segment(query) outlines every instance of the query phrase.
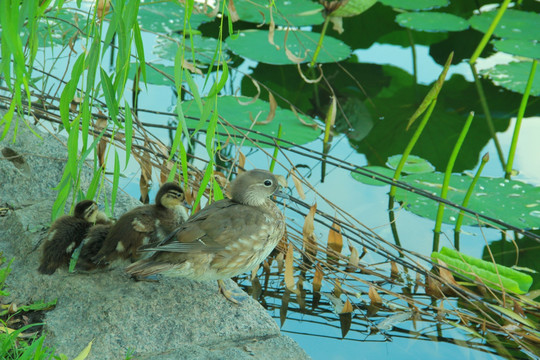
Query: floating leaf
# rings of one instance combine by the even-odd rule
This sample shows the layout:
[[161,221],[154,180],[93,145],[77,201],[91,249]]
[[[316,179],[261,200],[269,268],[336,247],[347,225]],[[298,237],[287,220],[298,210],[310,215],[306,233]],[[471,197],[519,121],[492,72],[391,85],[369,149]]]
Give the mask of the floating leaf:
[[[140,7],[138,14],[139,23],[143,29],[158,33],[167,33],[178,32],[184,29],[185,6],[176,1],[159,1],[157,2],[143,3]],[[194,11],[190,16],[190,22],[191,28],[195,29],[201,24],[212,20],[212,18],[203,14],[199,14]]]
[[431,256],[434,260],[439,259],[445,262],[450,268],[458,273],[470,278],[479,277],[485,285],[499,290],[501,283],[505,290],[519,294],[527,293],[532,283],[532,277],[528,275],[510,268],[460,253],[449,248],[443,247],[440,252],[433,252]]
[[[165,85],[170,86],[174,84],[174,66],[167,66],[159,64],[152,64],[152,67],[148,66],[146,67],[147,75],[147,83],[155,85]],[[129,73],[128,77],[132,79],[135,77],[137,71],[137,67],[135,63],[131,63],[130,66]]]
[[[521,228],[540,228],[540,188],[519,181],[494,178],[480,177],[469,202],[468,208],[497,219],[503,219],[508,223]],[[404,203],[406,209],[416,214],[433,220],[437,211],[438,203],[423,196],[399,188],[396,193],[396,199]],[[403,177],[402,181],[436,195],[440,194],[444,174],[438,173],[427,173],[410,175]],[[452,175],[450,181],[447,199],[460,205],[472,180],[470,176]],[[447,211],[445,211],[443,221],[452,224],[456,222],[458,212],[447,207]],[[464,225],[477,225],[477,219],[473,216],[464,215]]]
[[381,3],[388,6],[393,6],[391,7],[407,10],[430,10],[436,8],[444,7],[449,4],[449,0],[380,0]]
[[396,22],[400,25],[404,27],[419,31],[434,32],[463,31],[467,29],[469,26],[468,22],[464,19],[455,15],[437,12],[411,12],[409,13],[403,13],[396,16]]
[[[270,104],[258,98],[255,102],[243,106],[240,102],[247,102],[248,98],[244,97],[223,96],[218,98],[217,103],[220,117],[222,117],[231,124],[231,126],[219,123],[216,131],[222,133],[230,134],[230,138],[225,135],[217,135],[217,138],[224,142],[230,140],[237,144],[243,143],[244,146],[274,147],[272,140],[265,136],[254,133],[244,130],[235,130],[232,126],[240,126],[246,128],[251,128],[256,131],[277,137],[280,122],[283,128],[281,139],[293,142],[297,144],[305,144],[314,140],[320,135],[320,129],[303,124],[315,125],[314,121],[304,116],[300,116],[302,123],[292,111],[279,108],[276,109],[275,119],[270,124],[257,124],[253,125],[253,120],[257,117],[265,119],[270,110]],[[191,118],[200,118],[200,112],[195,100],[190,100],[182,103],[182,108],[187,121],[187,126],[194,129],[197,125],[198,121]],[[255,141],[262,140],[270,144],[253,143],[247,140],[242,142],[244,133],[247,137]],[[285,143],[281,143],[281,147],[287,147],[292,145]],[[202,127],[207,128],[208,123]]]
[[[414,155],[409,155],[406,161],[402,171],[404,173],[410,174],[415,173],[429,173],[435,170],[434,166],[426,160]],[[395,170],[403,155],[395,155],[388,158],[387,165]]]
[[[226,43],[221,43],[216,39],[208,37],[204,37],[199,35],[195,35],[185,40],[185,47],[184,58],[189,61],[193,61],[191,46],[193,47],[196,63],[207,64],[211,64],[212,60],[217,61],[213,58],[217,48],[221,47],[225,56],[227,48]],[[158,38],[153,52],[162,59],[174,61],[176,55],[178,50],[181,46],[183,39],[177,35],[176,36],[165,38]],[[228,61],[228,57],[224,56],[221,60],[224,61]]]
[[[364,184],[371,185],[379,186],[383,186],[388,185],[387,183],[377,180],[365,175],[354,172],[351,172],[351,176],[356,180]],[[395,170],[389,169],[385,167],[377,166],[366,166],[361,169],[368,169],[373,171],[386,177],[393,178],[394,174],[395,174]]]
[[331,12],[330,17],[349,17],[359,15],[367,10],[376,3],[377,0],[349,0],[347,1],[343,1],[344,5],[338,7],[335,11]]
[[514,55],[526,57],[534,59],[540,59],[540,45],[537,40],[508,39],[504,39],[502,40],[497,40],[492,42],[495,48],[499,51],[505,52]]
[[[274,41],[280,48],[278,49],[273,45],[268,42],[268,31],[264,30],[248,30],[240,32],[239,36],[226,38],[226,42],[230,49],[239,55],[250,59],[264,63],[278,65],[295,64],[296,62],[287,57],[284,47],[285,36],[287,35],[286,48],[297,58],[304,59],[300,62],[310,62],[317,46],[319,40],[320,34],[316,33],[290,30],[276,30],[274,33]],[[326,35],[323,42],[323,46],[317,58],[317,63],[334,63],[345,59],[349,57],[351,53],[350,47],[341,41]]]
[[[495,85],[501,86],[509,90],[523,94],[527,83],[532,66],[530,62],[512,62],[510,63],[497,65],[493,68],[483,70],[481,73],[488,76]],[[540,76],[535,76],[530,93],[532,96],[540,96]]]
[[[287,26],[291,25],[295,27],[321,24],[324,20],[322,13],[323,7],[319,4],[310,0],[297,0],[293,1],[285,0],[276,0],[270,3],[276,7],[273,10],[273,18],[276,25]],[[238,14],[241,20],[258,24],[269,23],[270,21],[269,1],[265,0],[235,0],[235,5]]]
[[[540,39],[540,18],[540,14],[536,13],[510,9],[507,9],[504,13],[494,32],[495,35],[502,38],[511,39],[521,39],[536,40]],[[497,11],[491,11],[475,15],[469,19],[469,22],[473,28],[479,31],[486,32],[493,21],[494,18]]]

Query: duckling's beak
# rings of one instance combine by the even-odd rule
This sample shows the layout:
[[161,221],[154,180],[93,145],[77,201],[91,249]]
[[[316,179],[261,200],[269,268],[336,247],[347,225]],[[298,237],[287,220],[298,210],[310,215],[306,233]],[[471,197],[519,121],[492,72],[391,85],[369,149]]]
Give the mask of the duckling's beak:
[[182,203],[185,208],[190,210],[192,209],[192,205],[191,205],[186,201],[184,199],[183,203]]

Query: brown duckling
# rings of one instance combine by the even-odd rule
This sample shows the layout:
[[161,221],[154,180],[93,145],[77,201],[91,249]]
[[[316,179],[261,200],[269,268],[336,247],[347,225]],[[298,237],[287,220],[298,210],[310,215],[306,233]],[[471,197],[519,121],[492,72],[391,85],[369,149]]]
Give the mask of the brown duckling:
[[158,243],[164,239],[166,235],[176,228],[188,218],[186,208],[184,204],[185,197],[183,189],[179,185],[172,183],[165,183],[161,187],[156,195],[155,204],[151,205],[144,205],[133,209],[120,217],[118,221],[111,227],[97,255],[92,258],[92,261],[97,264],[104,262],[110,262],[117,259],[131,259],[131,261],[137,260],[142,255],[138,251],[139,247],[151,243]]
[[156,251],[150,258],[140,260],[127,267],[126,272],[137,277],[144,277],[159,273],[170,276],[180,276],[200,281],[217,280],[221,291],[231,301],[237,303],[231,292],[226,290],[222,280],[250,271],[263,261],[275,247],[284,235],[286,226],[284,215],[270,197],[276,193],[281,186],[287,186],[285,178],[280,175],[276,175],[264,170],[252,170],[239,175],[231,183],[231,199],[224,199],[213,203],[192,216],[169,235],[163,243],[156,246],[150,246],[143,250]]
[[59,218],[52,224],[49,230],[47,240],[44,244],[40,265],[38,269],[40,273],[52,275],[58,267],[69,264],[72,253],[81,243],[85,237],[89,229],[96,223],[101,224],[105,224],[109,222],[107,216],[98,209],[98,205],[93,200],[83,200],[76,204],[73,216],[66,215]]
[[81,245],[81,250],[76,266],[77,270],[88,271],[103,268],[107,265],[105,262],[97,263],[92,260],[97,254],[103,245],[104,242],[114,223],[109,224],[98,224],[91,227]]

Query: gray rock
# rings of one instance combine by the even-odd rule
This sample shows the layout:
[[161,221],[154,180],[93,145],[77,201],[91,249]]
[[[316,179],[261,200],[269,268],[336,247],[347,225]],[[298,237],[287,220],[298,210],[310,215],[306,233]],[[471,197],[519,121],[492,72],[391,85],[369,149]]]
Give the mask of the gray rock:
[[[0,144],[0,151],[5,148],[0,159],[0,203],[14,208],[0,219],[0,250],[7,259],[15,257],[6,285],[11,294],[7,300],[20,305],[42,300],[49,301],[58,298],[56,309],[47,312],[45,319],[48,345],[56,347],[57,351],[73,358],[92,340],[93,344],[89,359],[122,359],[130,354],[137,359],[157,360],[178,359],[303,359],[310,358],[292,339],[281,335],[276,323],[256,301],[249,299],[239,306],[230,303],[220,294],[216,283],[195,282],[184,279],[163,279],[158,282],[135,282],[123,272],[123,267],[89,273],[69,274],[66,269],[61,269],[51,276],[39,274],[40,243],[50,223],[50,213],[56,194],[53,189],[60,181],[66,160],[66,149],[52,135],[40,133],[43,139],[39,139],[20,124],[16,141],[12,143],[10,133]],[[115,213],[116,217],[139,203],[127,195],[119,193]],[[83,189],[87,187],[91,179],[90,167],[82,176]],[[16,161],[5,159],[15,153],[23,156]],[[236,284],[229,280],[226,285],[230,288],[238,290]]]

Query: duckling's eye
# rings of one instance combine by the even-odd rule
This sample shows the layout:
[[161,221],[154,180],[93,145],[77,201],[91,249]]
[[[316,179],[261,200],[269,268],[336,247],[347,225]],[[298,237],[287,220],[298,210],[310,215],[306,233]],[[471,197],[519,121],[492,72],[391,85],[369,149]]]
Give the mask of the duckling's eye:
[[263,184],[264,184],[264,186],[268,187],[272,186],[273,182],[272,181],[267,179],[268,180],[265,180]]

